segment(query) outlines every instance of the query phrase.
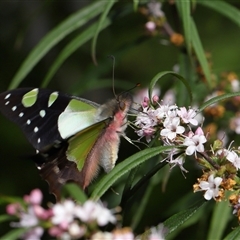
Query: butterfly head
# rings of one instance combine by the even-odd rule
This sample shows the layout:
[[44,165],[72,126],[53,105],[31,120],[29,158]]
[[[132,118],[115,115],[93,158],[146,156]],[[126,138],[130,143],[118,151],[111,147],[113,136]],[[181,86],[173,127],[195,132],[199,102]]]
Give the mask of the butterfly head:
[[98,110],[97,117],[97,121],[99,121],[104,120],[108,118],[112,120],[117,120],[118,117],[122,118],[122,120],[126,118],[127,113],[129,110],[133,102],[132,97],[129,93],[124,93],[120,95],[119,95],[115,98],[110,100],[104,104],[99,107]]

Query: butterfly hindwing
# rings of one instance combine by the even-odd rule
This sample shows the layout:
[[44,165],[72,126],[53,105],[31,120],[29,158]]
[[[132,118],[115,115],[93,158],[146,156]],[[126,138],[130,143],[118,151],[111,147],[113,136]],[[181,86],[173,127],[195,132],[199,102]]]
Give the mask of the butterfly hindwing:
[[[49,150],[43,154],[42,162],[37,162],[35,161],[40,171],[40,175],[48,182],[51,192],[59,199],[62,185],[68,182],[75,182],[83,188],[87,187],[86,180],[88,178],[93,178],[98,170],[99,166],[99,160],[95,159],[89,168],[89,163],[86,164],[86,162],[89,158],[91,150],[94,149],[94,146],[98,140],[100,135],[103,133],[106,125],[106,121],[102,121],[93,125],[88,128],[83,130],[67,141],[63,142],[56,148],[54,147]],[[86,177],[86,171],[89,176],[89,169],[91,167],[92,176]]]

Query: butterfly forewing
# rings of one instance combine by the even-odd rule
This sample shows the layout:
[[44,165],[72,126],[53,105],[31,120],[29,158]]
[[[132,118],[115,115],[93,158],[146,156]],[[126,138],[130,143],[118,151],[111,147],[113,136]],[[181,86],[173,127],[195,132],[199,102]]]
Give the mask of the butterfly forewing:
[[[93,124],[95,120],[93,117],[96,110],[97,104],[91,102],[83,99],[53,91],[44,89],[22,88],[24,89],[17,89],[5,92],[0,94],[0,111],[7,117],[20,126],[29,141],[36,149],[41,150],[56,143],[60,142],[64,139],[73,135],[80,130]],[[81,117],[81,114],[85,117],[84,122]],[[75,125],[79,126],[78,128],[74,127]],[[81,124],[81,119],[84,124]],[[81,107],[83,110],[81,113]]]

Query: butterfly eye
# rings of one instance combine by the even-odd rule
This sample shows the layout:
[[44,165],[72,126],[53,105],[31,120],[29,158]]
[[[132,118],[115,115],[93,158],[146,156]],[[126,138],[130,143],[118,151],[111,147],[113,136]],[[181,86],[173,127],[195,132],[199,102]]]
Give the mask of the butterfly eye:
[[126,106],[125,102],[124,101],[120,101],[122,102],[119,102],[119,108],[122,110],[124,110]]

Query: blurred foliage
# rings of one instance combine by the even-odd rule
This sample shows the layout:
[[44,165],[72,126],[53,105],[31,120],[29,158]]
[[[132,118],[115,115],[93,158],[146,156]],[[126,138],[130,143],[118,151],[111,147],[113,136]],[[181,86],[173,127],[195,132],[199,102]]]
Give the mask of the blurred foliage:
[[[9,88],[29,86],[34,87],[42,86],[78,95],[99,103],[104,103],[108,98],[112,98],[112,63],[107,56],[112,55],[116,57],[115,76],[116,93],[132,88],[138,82],[142,88],[148,87],[152,78],[159,72],[176,70],[187,80],[193,96],[193,103],[198,104],[205,102],[206,96],[217,90],[226,90],[228,72],[240,75],[240,57],[238,53],[240,34],[240,3],[236,1],[213,1],[192,1],[164,1],[162,9],[167,23],[177,38],[183,36],[185,43],[175,41],[164,26],[160,24],[160,30],[150,34],[144,26],[150,18],[146,11],[146,1],[107,1],[37,1],[0,1],[0,18],[1,22],[0,41],[1,56],[0,73],[0,89],[1,93]],[[179,168],[171,171],[168,181],[168,171],[167,166],[155,175],[148,185],[142,187],[126,204],[124,213],[123,224],[134,227],[135,232],[140,233],[146,228],[164,221],[174,214],[191,206],[202,196],[202,192],[193,194],[192,187],[201,171],[194,162],[188,162],[185,167],[189,172],[184,178]],[[0,151],[1,166],[0,171],[0,195],[23,195],[37,186],[45,191],[46,202],[54,199],[48,195],[48,185],[39,176],[36,168],[30,159],[34,151],[18,128],[0,115],[1,142]],[[206,239],[219,230],[208,226],[214,226],[213,203],[209,202],[188,221],[171,234],[170,239]],[[175,90],[177,105],[188,105],[187,91],[183,84],[169,76],[158,82],[161,92],[160,99],[169,88]],[[111,209],[121,202],[121,194],[127,177],[123,176],[114,187],[103,196],[103,200],[107,201]],[[139,150],[123,139],[119,155],[119,162]],[[219,240],[239,224],[226,213]],[[138,179],[161,159],[152,159],[138,168]],[[208,121],[222,124],[223,128],[230,128],[223,118],[213,118]],[[9,227],[7,224],[0,227],[0,235],[6,232]],[[240,145],[238,136],[232,133],[231,137]],[[135,135],[128,129],[128,137],[136,139]],[[95,53],[97,65],[92,60]],[[240,110],[237,104],[234,109]],[[1,204],[1,214],[4,210]],[[95,183],[90,187],[94,189]],[[132,93],[140,91],[136,89]]]

